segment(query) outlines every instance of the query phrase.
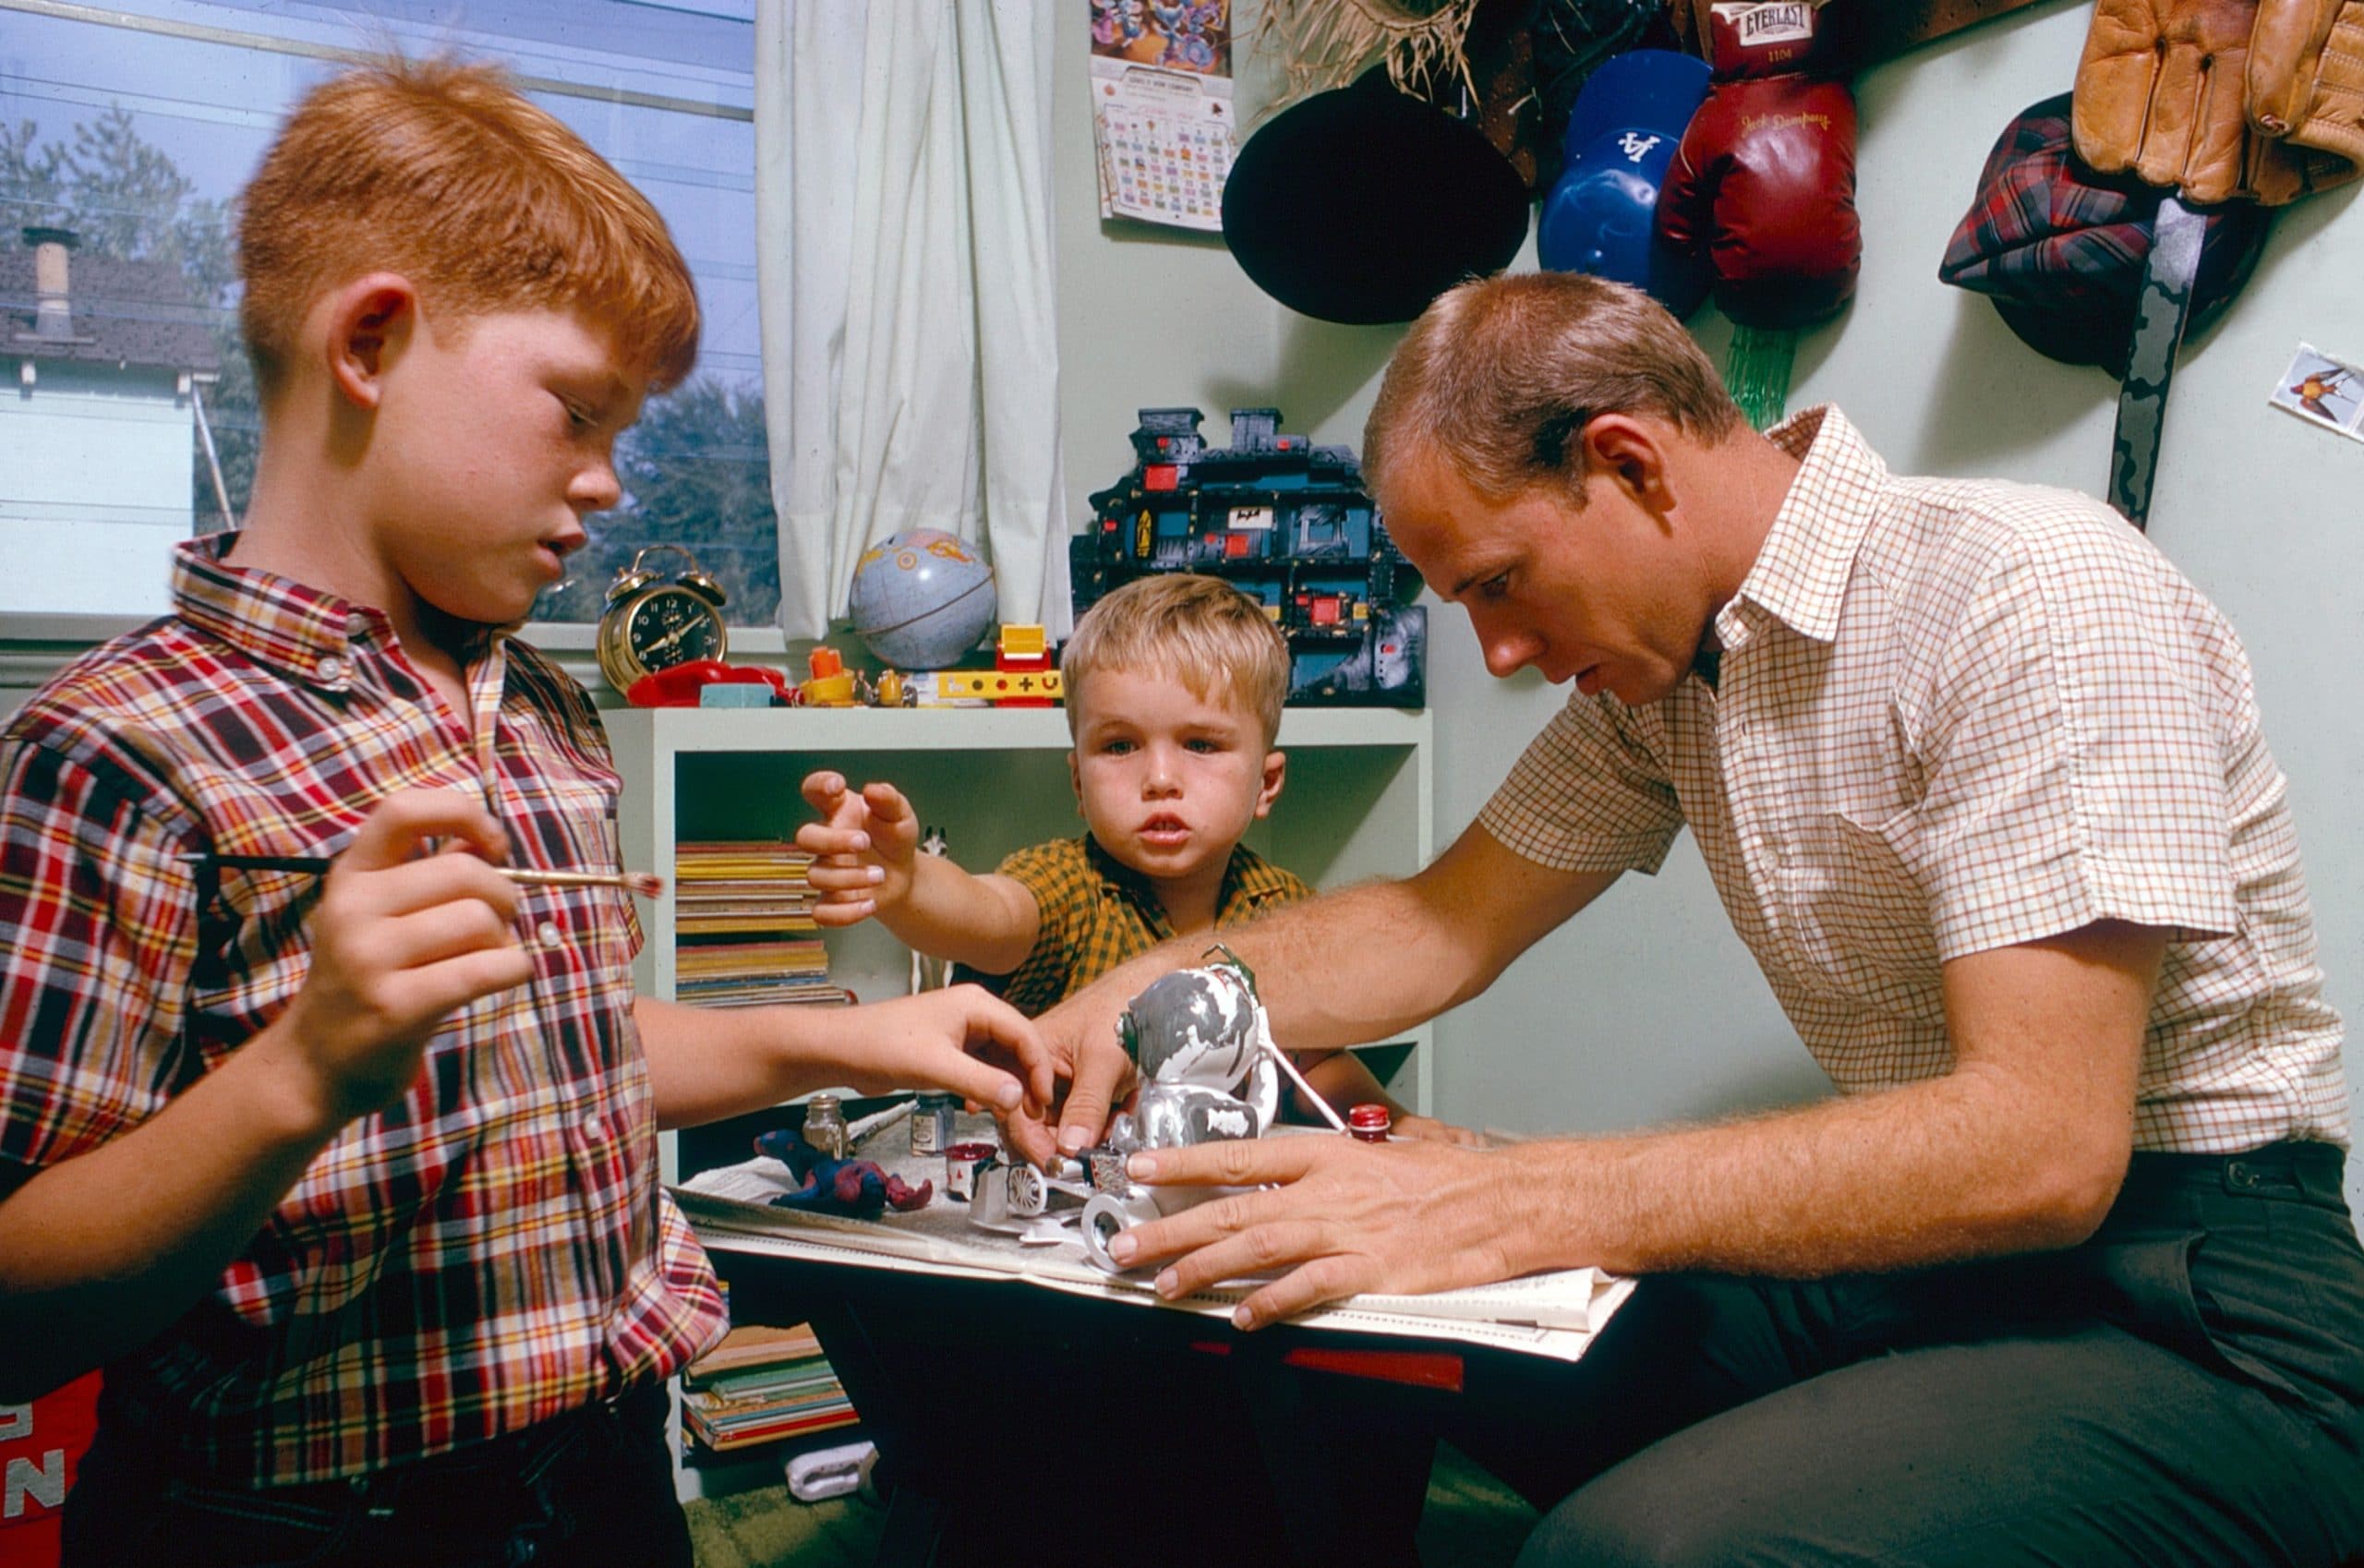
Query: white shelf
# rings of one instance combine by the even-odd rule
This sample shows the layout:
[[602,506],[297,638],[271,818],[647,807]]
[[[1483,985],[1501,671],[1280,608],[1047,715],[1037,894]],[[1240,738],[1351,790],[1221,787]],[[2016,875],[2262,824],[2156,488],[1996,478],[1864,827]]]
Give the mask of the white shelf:
[[[1065,715],[1061,709],[967,708],[796,708],[744,709],[681,707],[658,709],[614,708],[602,714],[620,755],[629,746],[677,753],[815,752],[833,749],[938,751],[1068,749],[1070,742]],[[1426,709],[1286,708],[1278,742],[1283,749],[1309,747],[1426,747],[1432,734],[1432,719]]]
[[[620,825],[626,865],[666,876],[666,892],[645,908],[647,939],[634,973],[644,994],[669,998],[675,993],[673,873],[677,844],[694,838],[788,837],[811,815],[797,790],[806,772],[833,767],[860,782],[883,778],[907,791],[925,822],[945,826],[954,856],[971,869],[988,869],[1015,848],[1082,831],[1068,779],[1066,716],[1059,709],[620,709],[603,713],[624,782]],[[1250,830],[1250,845],[1322,889],[1414,872],[1430,858],[1433,808],[1432,718],[1427,710],[1302,707],[1285,710],[1279,744],[1289,755],[1289,779],[1272,816]],[[827,933],[833,977],[870,1001],[903,993],[909,954],[877,925]],[[1432,1105],[1429,1030],[1424,1026],[1406,1036],[1416,1047],[1389,1082],[1393,1092],[1422,1111]]]
[[[811,814],[798,790],[806,772],[831,767],[860,782],[883,778],[905,790],[925,823],[943,826],[960,864],[983,871],[1019,847],[1083,831],[1068,777],[1066,715],[1058,709],[613,709],[603,712],[623,785],[618,821],[625,866],[661,874],[666,891],[643,908],[645,940],[633,971],[641,994],[671,1000],[675,984],[675,865],[677,846],[685,839],[790,837]],[[1433,814],[1432,720],[1425,709],[1288,708],[1278,742],[1289,757],[1287,782],[1272,815],[1248,837],[1257,850],[1323,890],[1416,871],[1430,859]],[[909,953],[874,923],[828,933],[832,978],[868,1001],[903,994]],[[1432,1032],[1426,1024],[1405,1034],[1412,1049],[1390,1073],[1386,1058],[1373,1057],[1392,1093],[1421,1112],[1432,1108]],[[659,1139],[664,1179],[680,1178],[676,1137]],[[699,1474],[676,1468],[684,1497],[701,1491]]]

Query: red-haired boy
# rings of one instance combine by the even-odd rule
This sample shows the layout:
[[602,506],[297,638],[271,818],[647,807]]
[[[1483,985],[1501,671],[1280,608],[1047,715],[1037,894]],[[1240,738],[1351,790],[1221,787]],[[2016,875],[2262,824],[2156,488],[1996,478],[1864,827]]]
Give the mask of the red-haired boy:
[[[656,1129],[752,1109],[823,1084],[938,1083],[992,1105],[1016,1106],[1021,1082],[971,1051],[1043,1071],[1027,1025],[974,988],[826,1017],[783,1008],[708,1014],[632,995],[636,920],[621,891],[516,886],[495,867],[614,868],[616,778],[597,713],[575,682],[511,633],[619,491],[611,448],[648,395],[688,373],[700,325],[691,278],[654,208],[575,136],[484,66],[395,63],[336,78],[297,106],[244,197],[242,320],[263,394],[265,440],[245,526],[179,548],[173,613],[78,660],[23,708],[0,739],[0,924],[15,934],[0,992],[0,1402],[25,1398],[95,1365],[107,1369],[100,1431],[67,1509],[67,1562],[690,1562],[662,1437],[666,1379],[722,1330],[711,1268],[657,1184]],[[327,875],[222,867],[240,853],[334,857]]]

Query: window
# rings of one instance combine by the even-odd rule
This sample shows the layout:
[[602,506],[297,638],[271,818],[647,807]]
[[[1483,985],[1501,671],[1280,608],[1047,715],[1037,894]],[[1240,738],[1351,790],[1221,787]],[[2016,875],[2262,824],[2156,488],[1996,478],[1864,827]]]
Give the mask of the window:
[[46,583],[37,602],[1,609],[150,614],[164,606],[163,540],[223,527],[250,484],[258,433],[253,380],[236,337],[232,201],[290,103],[357,54],[448,51],[505,62],[532,97],[575,129],[657,203],[695,273],[707,325],[696,370],[679,390],[651,403],[618,450],[626,501],[590,522],[592,543],[536,609],[545,621],[596,621],[611,576],[645,543],[682,543],[729,588],[733,622],[769,625],[777,613],[778,569],[759,368],[754,239],[752,0],[115,0],[103,7],[42,0],[0,0],[0,549],[13,559],[73,560],[67,603]]

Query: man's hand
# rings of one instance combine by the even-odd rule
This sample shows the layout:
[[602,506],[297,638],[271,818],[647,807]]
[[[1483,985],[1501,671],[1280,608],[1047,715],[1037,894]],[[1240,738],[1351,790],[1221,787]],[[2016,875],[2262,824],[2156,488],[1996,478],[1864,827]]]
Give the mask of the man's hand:
[[1417,1114],[1407,1113],[1393,1119],[1392,1131],[1396,1138],[1445,1143],[1469,1149],[1484,1149],[1492,1147],[1492,1142],[1483,1132]]
[[1169,1300],[1233,1278],[1284,1269],[1290,1271],[1248,1297],[1233,1315],[1236,1327],[1255,1329],[1362,1292],[1421,1293],[1492,1282],[1517,1272],[1509,1228],[1523,1222],[1509,1195],[1516,1174],[1502,1152],[1467,1151],[1432,1140],[1373,1145],[1339,1136],[1303,1135],[1146,1151],[1128,1163],[1134,1179],[1155,1185],[1279,1186],[1217,1198],[1122,1233],[1111,1242],[1111,1255],[1129,1265],[1171,1259],[1154,1284]]
[[808,874],[811,885],[820,895],[813,913],[816,923],[827,927],[846,926],[900,907],[911,893],[919,830],[916,815],[907,799],[890,784],[870,783],[856,794],[841,774],[817,770],[803,780],[802,794],[825,820],[802,826],[795,838],[799,847],[817,856]]
[[[310,1076],[311,1103],[336,1126],[397,1101],[417,1079],[426,1043],[455,1009],[529,980],[533,967],[513,929],[520,892],[493,867],[508,854],[502,829],[479,803],[457,792],[418,790],[391,795],[374,810],[331,869],[311,923],[312,957],[307,980],[271,1031],[279,1052]],[[476,851],[419,854],[433,839],[449,838]]]
[[833,1024],[833,1049],[841,1055],[847,1084],[868,1094],[917,1085],[937,1086],[960,1094],[971,1105],[1004,1116],[1043,1116],[1055,1090],[1051,1061],[1033,1025],[1013,1008],[977,985],[959,985],[846,1010],[842,1029]]

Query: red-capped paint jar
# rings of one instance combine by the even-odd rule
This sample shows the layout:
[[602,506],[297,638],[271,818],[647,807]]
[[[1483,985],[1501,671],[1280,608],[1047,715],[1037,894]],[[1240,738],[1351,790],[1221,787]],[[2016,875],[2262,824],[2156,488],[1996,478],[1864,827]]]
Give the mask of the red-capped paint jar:
[[1349,1113],[1347,1130],[1352,1137],[1359,1140],[1382,1143],[1388,1140],[1392,1128],[1392,1115],[1385,1105],[1378,1104],[1365,1104],[1354,1106]]
[[990,1142],[976,1141],[952,1144],[944,1151],[946,1164],[946,1188],[948,1197],[958,1201],[969,1201],[972,1195],[975,1173],[981,1164],[998,1156],[999,1147]]

